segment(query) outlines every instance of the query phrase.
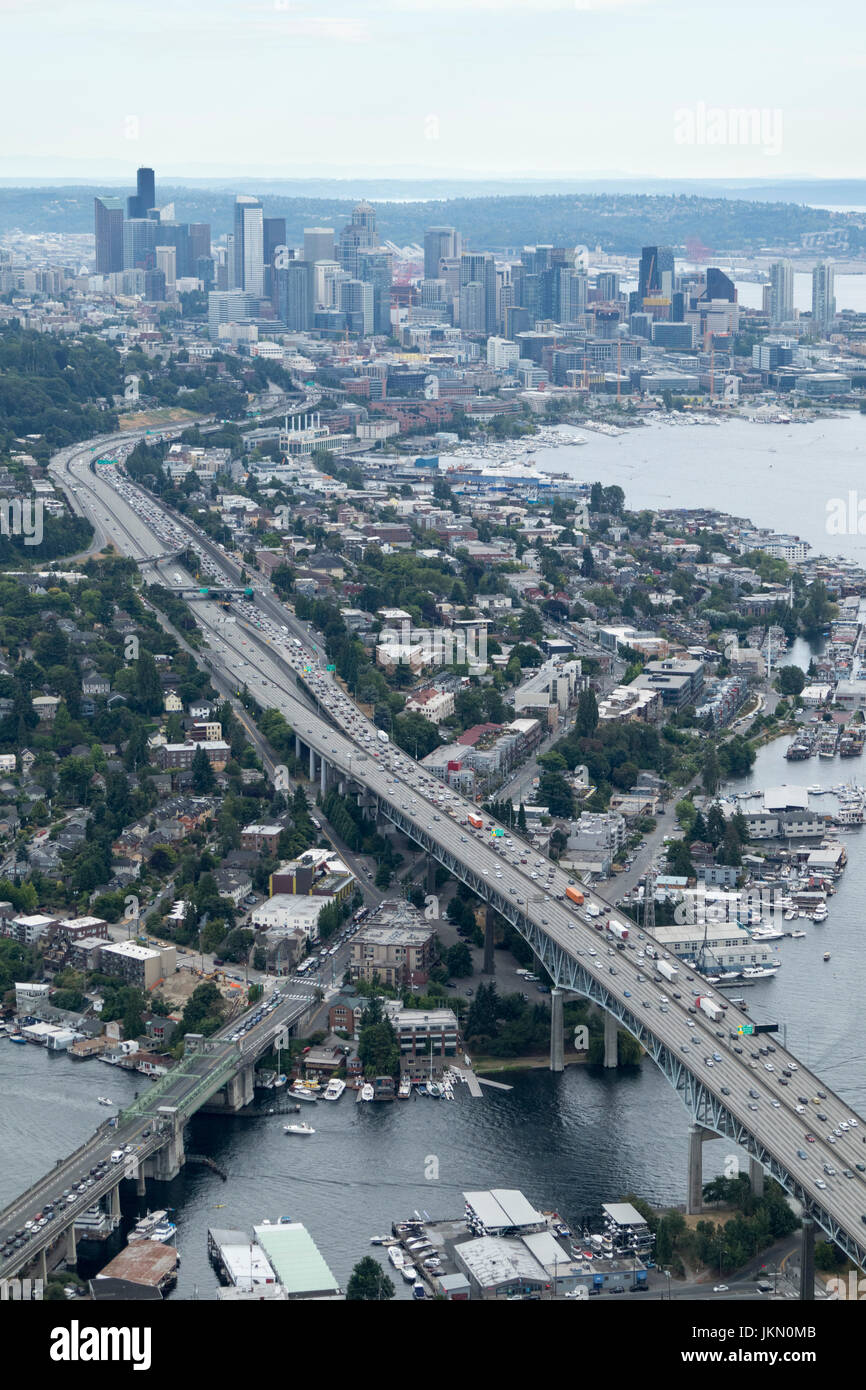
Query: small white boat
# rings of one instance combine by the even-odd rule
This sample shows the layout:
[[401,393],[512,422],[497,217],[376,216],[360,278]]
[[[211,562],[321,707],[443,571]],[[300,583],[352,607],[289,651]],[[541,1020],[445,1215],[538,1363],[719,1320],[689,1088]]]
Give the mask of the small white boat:
[[112,1106],[113,1102],[109,1098],[102,1096],[97,1097],[97,1101],[100,1105],[107,1106]]
[[792,939],[805,938],[807,934],[805,931],[800,930],[796,930],[790,933]]
[[288,1094],[298,1100],[316,1103],[318,1097],[305,1087],[292,1087]]
[[401,1269],[405,1262],[405,1257],[403,1251],[397,1246],[391,1246],[388,1250],[388,1257],[393,1266],[397,1269]]
[[346,1084],[343,1079],[334,1077],[330,1080],[324,1093],[322,1099],[326,1101],[336,1101],[340,1099],[346,1088]]
[[365,1083],[361,1090],[360,1095],[361,1101],[368,1102],[373,1101],[375,1092],[372,1083]]
[[433,1098],[441,1098],[442,1094],[442,1089],[438,1083],[431,1081],[427,1083],[427,1094]]
[[413,1297],[416,1299],[424,1299],[426,1296],[426,1287],[421,1279],[417,1279],[413,1286]]
[[408,1076],[404,1076],[401,1080],[398,1091],[399,1098],[404,1099],[409,1098],[411,1094],[411,1082]]
[[406,1283],[414,1283],[417,1277],[417,1271],[415,1265],[410,1263],[406,1263],[400,1266],[400,1272],[403,1278]]
[[829,952],[825,952],[823,956],[823,960],[826,962],[830,960],[831,957]]
[[284,1125],[284,1134],[303,1135],[305,1136],[315,1134],[316,1130],[304,1122],[297,1124]]

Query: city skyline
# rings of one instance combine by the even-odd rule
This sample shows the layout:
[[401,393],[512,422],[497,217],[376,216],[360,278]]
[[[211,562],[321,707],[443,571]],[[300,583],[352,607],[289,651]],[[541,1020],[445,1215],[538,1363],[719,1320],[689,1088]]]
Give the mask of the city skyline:
[[[805,3],[701,12],[679,0],[374,0],[332,0],[324,15],[303,0],[254,0],[240,7],[221,0],[170,11],[160,2],[134,12],[120,30],[105,0],[89,0],[72,15],[54,1],[1,0],[9,50],[17,55],[5,82],[3,114],[8,155],[0,161],[1,177],[104,177],[132,164],[159,165],[170,178],[203,171],[304,177],[343,170],[356,176],[481,177],[840,178],[856,173],[864,132],[856,81],[863,60],[845,50],[844,35],[857,14],[849,0],[831,0],[818,26]],[[253,73],[267,100],[212,101],[203,122],[200,91],[230,90],[242,73]],[[133,43],[137,70],[159,74],[159,82],[130,83],[130,53]],[[34,70],[40,73],[40,102],[34,105],[29,84]]]

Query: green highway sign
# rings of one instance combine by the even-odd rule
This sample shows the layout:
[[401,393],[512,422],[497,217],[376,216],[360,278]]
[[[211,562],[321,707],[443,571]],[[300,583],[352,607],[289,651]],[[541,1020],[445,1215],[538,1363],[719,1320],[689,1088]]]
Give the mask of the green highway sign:
[[335,672],[335,665],[327,665],[326,667],[326,671],[329,672]]
[[740,1035],[752,1035],[754,1031],[754,1026],[751,1024],[747,1024],[743,1025],[739,1025],[737,1031]]

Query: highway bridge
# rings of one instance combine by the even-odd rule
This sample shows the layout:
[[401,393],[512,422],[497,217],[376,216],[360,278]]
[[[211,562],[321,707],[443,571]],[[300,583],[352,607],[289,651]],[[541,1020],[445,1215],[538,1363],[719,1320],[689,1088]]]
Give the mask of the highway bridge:
[[[551,1067],[562,1069],[562,1002],[568,992],[590,998],[606,1012],[605,1064],[614,1067],[617,1026],[635,1036],[683,1101],[690,1119],[687,1192],[689,1210],[700,1210],[701,1144],[708,1137],[724,1136],[746,1153],[754,1189],[760,1190],[763,1173],[770,1173],[799,1204],[804,1220],[803,1295],[812,1296],[811,1253],[816,1225],[862,1268],[866,1259],[866,1181],[855,1165],[866,1160],[866,1121],[788,1051],[777,1044],[771,1057],[745,1045],[737,1030],[750,1021],[732,1004],[717,1021],[688,1009],[697,995],[719,996],[694,968],[679,961],[677,983],[669,984],[656,969],[664,948],[632,926],[626,949],[619,951],[602,927],[617,911],[591,888],[582,907],[567,899],[568,876],[485,816],[480,832],[466,823],[478,808],[438,782],[402,751],[380,741],[377,732],[325,671],[321,651],[314,651],[304,628],[263,585],[255,600],[255,622],[220,625],[218,605],[196,604],[195,617],[210,641],[208,659],[216,680],[229,690],[241,679],[261,706],[279,708],[295,731],[297,752],[306,750],[311,777],[325,789],[334,782],[357,795],[380,825],[389,824],[416,842],[519,931],[553,978]],[[156,533],[141,518],[146,505],[152,518],[155,500],[109,470],[90,471],[90,453],[72,449],[60,455],[51,469],[62,487],[74,482],[90,514],[113,527],[117,547],[141,559],[164,553],[171,527],[179,528],[226,583],[238,583],[239,571],[220,549],[182,518],[161,513]],[[488,931],[485,964],[493,969],[492,937]],[[289,645],[288,633],[308,642],[303,651]],[[786,1070],[791,1084],[779,1085]]]

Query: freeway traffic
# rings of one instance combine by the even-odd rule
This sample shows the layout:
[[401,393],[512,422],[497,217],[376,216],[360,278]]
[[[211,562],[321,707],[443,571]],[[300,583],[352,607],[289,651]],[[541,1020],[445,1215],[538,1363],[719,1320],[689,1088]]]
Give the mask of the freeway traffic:
[[[211,641],[211,661],[225,680],[243,681],[261,706],[278,708],[303,741],[341,775],[359,783],[375,798],[382,813],[443,862],[536,943],[573,967],[559,976],[559,984],[585,991],[584,981],[649,1050],[681,1093],[697,1120],[697,1093],[713,1097],[715,1117],[725,1116],[724,1132],[736,1136],[805,1206],[819,1223],[861,1266],[866,1258],[866,1123],[780,1045],[748,1046],[737,1030],[749,1021],[735,1006],[725,1004],[695,969],[673,961],[653,938],[631,926],[620,951],[604,923],[624,920],[595,890],[583,889],[583,905],[568,900],[569,876],[531,850],[382,736],[322,667],[322,653],[304,644],[303,626],[269,594],[240,609],[242,621],[226,625],[216,604],[197,603],[192,610]],[[88,452],[69,450],[59,480],[67,487],[72,473],[85,506],[117,525],[116,544],[141,557],[162,555],[177,530],[224,580],[237,583],[237,569],[189,523],[167,515],[162,505],[111,470],[91,473]],[[695,1003],[698,997],[716,1001],[723,1015],[714,1022]],[[297,690],[300,679],[327,718],[315,714]],[[657,970],[659,960],[678,972],[672,984]]]

